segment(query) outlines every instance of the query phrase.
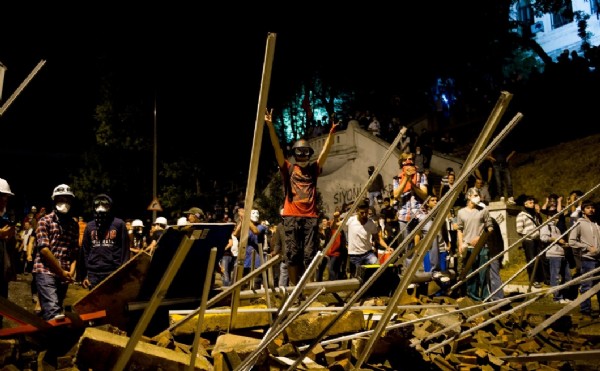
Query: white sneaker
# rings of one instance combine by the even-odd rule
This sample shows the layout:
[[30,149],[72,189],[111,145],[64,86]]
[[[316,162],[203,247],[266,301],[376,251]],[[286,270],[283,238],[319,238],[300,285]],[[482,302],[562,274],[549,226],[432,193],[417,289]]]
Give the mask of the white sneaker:
[[561,304],[567,304],[571,303],[571,300],[569,299],[560,299],[559,302]]

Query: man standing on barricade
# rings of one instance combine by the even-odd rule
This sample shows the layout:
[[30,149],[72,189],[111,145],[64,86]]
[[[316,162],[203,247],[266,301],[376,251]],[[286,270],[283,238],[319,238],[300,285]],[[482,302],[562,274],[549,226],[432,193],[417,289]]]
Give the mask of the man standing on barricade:
[[333,144],[334,133],[340,123],[333,123],[326,141],[316,162],[309,162],[314,152],[306,139],[299,139],[292,147],[293,155],[295,160],[293,164],[286,159],[280,145],[272,120],[272,110],[265,113],[265,120],[280,171],[284,189],[283,223],[285,234],[286,255],[285,259],[287,263],[290,285],[296,285],[316,253],[318,245],[318,221],[319,211],[317,207],[317,178],[322,173],[324,165]]

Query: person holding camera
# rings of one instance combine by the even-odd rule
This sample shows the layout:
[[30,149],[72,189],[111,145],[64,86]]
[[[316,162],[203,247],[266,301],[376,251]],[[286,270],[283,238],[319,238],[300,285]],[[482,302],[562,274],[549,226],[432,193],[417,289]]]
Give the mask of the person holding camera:
[[[398,181],[394,180],[393,197],[401,203],[398,212],[398,219],[400,231],[404,240],[412,230],[418,223],[417,215],[428,195],[427,189],[428,185],[427,177],[423,174],[417,172],[412,153],[403,153],[399,159],[399,163],[401,170],[398,176]],[[412,241],[409,247],[412,248]]]

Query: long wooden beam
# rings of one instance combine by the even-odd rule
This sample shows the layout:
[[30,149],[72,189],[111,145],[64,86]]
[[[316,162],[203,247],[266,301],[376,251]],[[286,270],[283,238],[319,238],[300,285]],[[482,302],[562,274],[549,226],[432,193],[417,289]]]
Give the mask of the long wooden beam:
[[46,62],[45,60],[41,60],[31,72],[28,76],[19,86],[13,93],[9,98],[0,108],[0,118],[16,98],[29,83],[31,80],[45,64]]
[[[254,133],[252,150],[250,160],[249,170],[246,188],[245,201],[244,207],[247,211],[241,225],[241,236],[240,234],[235,280],[242,279],[244,272],[244,263],[249,232],[250,212],[253,206],[255,187],[262,142],[266,106],[268,97],[275,46],[276,37],[276,33],[269,33],[267,39],[260,92]],[[239,304],[239,295],[240,287],[238,286],[234,292],[232,300],[232,308],[231,323],[235,323],[236,315],[236,311]]]

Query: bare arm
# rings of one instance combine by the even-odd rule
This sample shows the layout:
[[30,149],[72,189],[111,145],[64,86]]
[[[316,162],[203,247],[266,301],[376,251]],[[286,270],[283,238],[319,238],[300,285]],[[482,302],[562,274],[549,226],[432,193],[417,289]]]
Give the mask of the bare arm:
[[[70,272],[63,270],[60,264],[48,247],[45,247],[40,250],[40,253],[45,260],[48,264],[50,270],[62,279],[67,281],[72,282],[73,280]],[[74,263],[73,261],[71,268],[72,270],[74,267]]]
[[274,151],[277,163],[280,168],[282,167],[285,161],[285,157],[280,145],[272,120],[272,108],[271,111],[267,111],[265,114],[265,122],[267,125],[271,141]]
[[317,161],[319,168],[322,168],[327,158],[331,148],[333,144],[333,139],[336,129],[339,125],[339,121],[338,123],[333,122],[328,136],[320,154]]
[[381,229],[380,229],[376,236],[374,235],[373,237],[379,240],[379,245],[383,247],[387,250],[391,250],[391,249],[387,244],[384,239],[383,236]]
[[512,157],[516,154],[516,151],[513,150],[506,158],[506,163],[508,163]]
[[457,243],[458,249],[461,255],[462,255],[464,250],[463,243],[463,234],[461,230],[457,230]]
[[29,239],[27,244],[27,248],[26,253],[27,261],[33,261],[33,253],[35,242],[35,236],[31,235]]

